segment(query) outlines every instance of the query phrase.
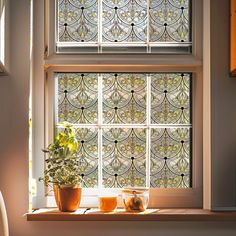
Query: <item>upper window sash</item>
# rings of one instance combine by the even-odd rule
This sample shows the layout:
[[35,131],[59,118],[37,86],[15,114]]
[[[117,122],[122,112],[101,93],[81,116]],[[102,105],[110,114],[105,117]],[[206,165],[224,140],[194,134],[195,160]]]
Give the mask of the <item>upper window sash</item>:
[[100,53],[146,53],[171,52],[175,53],[182,52],[191,52],[191,0],[185,0],[166,1],[160,0],[121,0],[117,1],[105,0],[77,1],[61,0],[56,0],[56,15],[55,19],[56,23],[56,44],[57,52]]
[[[157,48],[152,55],[157,57],[157,54],[162,57],[166,55],[173,56],[173,53],[182,56],[186,56],[186,51],[181,49],[189,47],[192,43],[192,53],[187,56],[193,56],[197,59],[201,59],[201,44],[202,32],[201,34],[202,22],[201,12],[202,8],[202,1],[192,0],[188,0],[191,4],[189,15],[191,16],[189,22],[190,25],[189,28],[190,33],[187,40],[184,42],[179,42],[171,41],[167,42],[161,41],[157,42],[150,42],[150,37],[147,38],[146,42],[110,42],[102,42],[102,35],[100,35],[100,42],[92,42],[64,41],[60,40],[60,32],[57,32],[58,27],[57,6],[57,1],[53,1],[45,0],[45,55],[46,59],[50,58],[53,56],[57,56],[56,58],[63,55],[74,54],[83,54],[83,56],[89,56],[93,57],[94,56],[100,60],[109,56],[109,52],[112,52],[114,57],[118,58],[123,55],[129,52],[135,52],[135,56],[131,54],[127,56],[132,56],[137,57],[137,54],[152,56],[146,52],[150,52],[153,50],[150,48]],[[102,1],[98,0],[99,4],[102,5]],[[60,50],[58,50],[58,46],[60,46]],[[84,45],[83,47],[80,45]],[[102,52],[104,53],[97,53]]]

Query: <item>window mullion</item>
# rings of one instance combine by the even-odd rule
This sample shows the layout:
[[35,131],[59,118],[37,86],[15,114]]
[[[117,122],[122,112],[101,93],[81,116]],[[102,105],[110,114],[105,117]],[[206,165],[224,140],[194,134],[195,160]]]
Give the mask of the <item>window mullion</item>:
[[98,52],[102,52],[102,0],[98,0]]
[[102,76],[100,73],[98,76],[98,188],[101,189],[102,187],[102,107],[103,103],[102,98]]
[[146,135],[146,187],[149,187],[150,185],[150,163],[151,145],[150,137],[151,129],[150,131],[151,113],[151,80],[150,75],[147,75],[147,81],[146,96],[147,94],[146,101],[146,115],[147,113],[146,122],[147,126]]
[[57,126],[58,124],[58,78],[56,75],[54,85],[54,95],[55,93],[54,98],[54,107],[55,105],[54,110],[54,121]]
[[[55,17],[55,36],[56,45],[57,47],[57,43],[61,40],[59,40],[59,24],[58,17]],[[54,1],[55,7],[55,11],[54,9],[55,15],[55,16],[59,16],[58,15],[59,10],[58,3],[57,1]]]
[[150,53],[151,52],[150,43],[150,17],[149,12],[150,4],[150,0],[147,0],[147,53]]

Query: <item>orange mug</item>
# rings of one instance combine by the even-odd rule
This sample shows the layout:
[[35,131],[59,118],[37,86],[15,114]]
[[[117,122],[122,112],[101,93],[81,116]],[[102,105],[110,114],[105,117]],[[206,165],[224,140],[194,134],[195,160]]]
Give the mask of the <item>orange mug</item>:
[[106,212],[110,212],[115,210],[117,208],[117,204],[118,200],[117,201],[117,196],[99,196],[99,207],[100,211]]

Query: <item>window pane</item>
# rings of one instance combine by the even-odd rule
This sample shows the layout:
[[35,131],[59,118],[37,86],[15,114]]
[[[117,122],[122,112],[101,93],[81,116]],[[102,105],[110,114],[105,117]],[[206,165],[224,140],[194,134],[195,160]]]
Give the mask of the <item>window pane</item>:
[[56,126],[65,121],[70,122],[77,130],[79,145],[78,155],[81,167],[80,172],[83,177],[85,187],[99,187],[114,188],[132,186],[149,186],[155,188],[191,188],[191,135],[191,73],[154,73],[150,74],[136,73],[56,73],[56,91],[55,102]]
[[58,36],[60,42],[74,42],[72,41],[81,42],[96,42],[98,33],[98,4],[97,0],[58,0],[58,28],[59,38]]
[[191,53],[191,0],[86,0],[57,0],[57,52],[72,53],[70,52],[91,53],[183,53]]
[[[75,156],[78,160],[79,172],[83,180],[82,185],[83,187],[88,188],[93,188],[98,186],[98,130],[95,128],[76,128],[76,138],[78,142],[78,148],[76,153]],[[57,128],[57,133],[58,133],[64,130],[64,128]]]
[[132,123],[144,123],[146,119],[146,75],[140,74],[108,74],[103,76],[103,113],[104,123],[121,123],[125,124]]
[[151,76],[151,87],[152,87],[151,91],[152,95],[151,106],[151,118],[153,124],[190,124],[190,74],[180,74],[174,73],[176,74],[155,74]]
[[191,151],[190,128],[160,128],[156,129],[151,129],[151,156],[150,171],[151,169],[150,183],[151,187],[166,188],[187,188],[191,187],[190,177],[191,169]]
[[146,155],[146,129],[136,129],[120,128],[114,129],[103,129],[103,158],[102,156],[103,163],[103,185],[108,188],[115,187],[117,188],[127,186],[145,186],[145,177],[146,169],[145,165]]
[[98,133],[97,129],[93,128],[88,128],[90,129],[77,128],[79,129],[76,129],[78,144],[78,150],[76,154],[77,154],[78,159],[80,168],[79,169],[81,176],[83,179],[83,187],[88,187],[90,188],[97,187],[98,183]]
[[190,32],[189,21],[190,23],[189,14],[189,0],[150,0],[150,42],[190,42]]
[[142,42],[147,40],[147,1],[145,0],[103,0],[103,41],[114,42]]
[[90,74],[68,73],[57,73],[58,81],[58,112],[57,116],[58,118],[58,122],[61,123],[66,121],[72,123],[97,123],[98,110],[97,107],[97,74]]

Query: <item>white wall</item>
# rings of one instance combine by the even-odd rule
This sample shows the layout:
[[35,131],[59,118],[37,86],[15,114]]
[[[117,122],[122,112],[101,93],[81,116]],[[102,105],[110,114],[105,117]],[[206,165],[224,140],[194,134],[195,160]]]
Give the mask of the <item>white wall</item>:
[[[29,87],[29,71],[30,67],[29,54],[29,0],[10,0],[10,39],[9,43],[10,47],[10,76],[0,77],[0,188],[5,198],[9,217],[10,233],[11,236],[60,236],[87,235],[85,236],[132,235],[138,236],[145,235],[160,235],[164,236],[173,235],[179,236],[187,235],[191,236],[208,235],[213,235],[218,236],[225,235],[236,235],[236,222],[27,222],[23,214],[27,211],[28,205],[28,109]],[[213,167],[213,205],[230,205],[235,204],[235,196],[236,180],[235,176],[236,134],[236,127],[235,123],[236,119],[236,79],[228,79],[228,31],[227,27],[228,19],[228,1],[224,0],[213,0],[212,11],[214,20],[212,27],[213,40],[216,47],[212,48],[212,84],[213,92],[212,97],[213,101],[213,142],[214,146],[212,148],[214,160]],[[221,20],[221,24],[217,23]]]

